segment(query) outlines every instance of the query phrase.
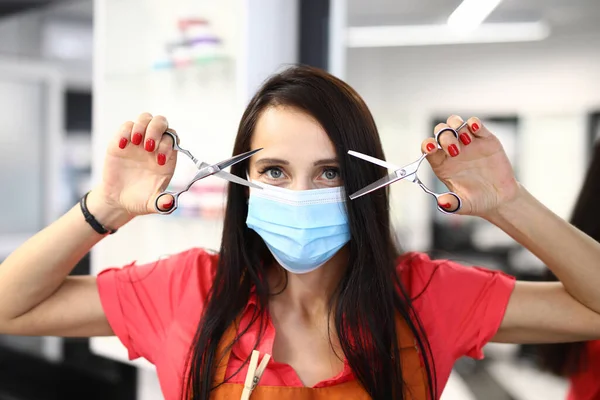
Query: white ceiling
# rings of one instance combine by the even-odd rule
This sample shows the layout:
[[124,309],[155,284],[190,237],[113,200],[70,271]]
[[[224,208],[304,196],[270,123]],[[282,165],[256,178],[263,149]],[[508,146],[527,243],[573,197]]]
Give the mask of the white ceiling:
[[[554,34],[563,34],[600,31],[600,0],[503,0],[487,19],[488,22],[511,22],[534,21],[542,20],[550,25]],[[348,0],[348,26],[356,26],[445,23],[448,17],[463,0]],[[62,18],[92,20],[93,16],[93,0],[65,0],[49,7],[48,13],[53,16]]]
[[[600,0],[503,0],[487,19],[488,22],[514,22],[543,20],[549,24],[554,32],[569,33],[588,31],[600,31]],[[448,17],[462,0],[348,0],[348,20],[350,26],[417,24],[445,23]]]

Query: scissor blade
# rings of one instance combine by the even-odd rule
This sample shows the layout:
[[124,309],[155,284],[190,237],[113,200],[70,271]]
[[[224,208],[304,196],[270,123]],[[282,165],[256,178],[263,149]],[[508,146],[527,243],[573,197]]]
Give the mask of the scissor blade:
[[244,153],[238,155],[221,162],[216,164],[215,166],[219,168],[219,170],[225,169],[226,168],[232,165],[242,161],[250,157],[259,151],[263,149],[261,148]]
[[364,160],[380,166],[384,168],[392,170],[396,170],[400,169],[399,167],[387,162],[368,155],[351,150],[350,149],[347,153],[353,156]]
[[384,187],[404,178],[405,177],[399,176],[395,172],[388,175],[357,191],[349,196],[351,200],[353,200],[364,195]]
[[220,171],[215,174],[215,175],[223,179],[230,181],[230,182],[239,184],[245,186],[258,189],[262,189],[263,188],[251,182],[230,173],[226,171]]
[[194,183],[211,175],[215,173],[211,171],[206,167],[210,167],[210,165],[203,162],[197,165],[197,166],[199,170],[189,183],[190,186]]

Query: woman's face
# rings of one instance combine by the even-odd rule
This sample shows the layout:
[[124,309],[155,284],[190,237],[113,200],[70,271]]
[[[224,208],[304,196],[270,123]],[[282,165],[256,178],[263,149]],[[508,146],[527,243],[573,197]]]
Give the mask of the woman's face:
[[251,149],[264,148],[250,159],[250,178],[270,185],[277,186],[293,190],[306,190],[342,186],[337,158],[333,144],[320,124],[313,118],[307,114],[292,108],[279,106],[266,109],[261,115],[255,128],[251,142]]

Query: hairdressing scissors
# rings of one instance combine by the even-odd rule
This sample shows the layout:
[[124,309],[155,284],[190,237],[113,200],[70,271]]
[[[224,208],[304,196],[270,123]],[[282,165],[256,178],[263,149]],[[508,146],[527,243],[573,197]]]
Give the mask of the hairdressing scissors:
[[[250,157],[262,149],[262,148],[243,153],[212,165],[200,161],[191,154],[191,152],[180,147],[178,143],[178,137],[175,132],[168,130],[164,134],[171,136],[173,143],[173,149],[184,154],[192,160],[198,169],[197,173],[190,181],[185,188],[177,192],[169,191],[164,191],[159,194],[155,201],[155,209],[160,214],[171,214],[178,206],[178,199],[181,194],[189,190],[194,183],[211,175],[217,176],[230,182],[257,189],[263,188],[242,178],[223,170],[232,165],[242,161]],[[163,196],[168,194],[172,196],[174,200],[169,210],[161,210],[159,206],[159,199]]]
[[[448,214],[456,213],[462,206],[462,202],[459,196],[453,192],[448,192],[439,194],[435,193],[425,186],[420,180],[417,175],[418,170],[423,160],[428,156],[424,153],[415,161],[402,167],[399,167],[385,161],[355,151],[349,150],[348,154],[388,169],[394,171],[390,174],[357,191],[348,197],[352,200],[401,180],[406,179],[418,185],[427,193],[435,197],[438,210],[443,213]],[[439,203],[439,198],[444,195],[452,195],[457,201],[457,207],[453,210],[445,210]],[[438,148],[441,148],[440,140],[440,135],[445,132],[450,132],[458,139],[458,133],[466,124],[466,122],[456,129],[448,127],[442,129],[435,134],[435,139],[438,144]]]

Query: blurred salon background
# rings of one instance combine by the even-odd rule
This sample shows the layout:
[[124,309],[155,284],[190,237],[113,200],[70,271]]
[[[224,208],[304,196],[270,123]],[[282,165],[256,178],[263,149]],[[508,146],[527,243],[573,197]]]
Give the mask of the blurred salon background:
[[[25,240],[71,208],[99,177],[108,140],[121,123],[145,111],[165,115],[194,155],[210,163],[229,157],[241,112],[255,89],[268,75],[286,64],[299,62],[321,67],[352,84],[366,100],[378,123],[388,161],[397,164],[409,163],[420,156],[420,142],[431,134],[434,126],[451,114],[480,117],[499,136],[512,161],[519,180],[548,207],[566,219],[570,217],[590,161],[594,143],[600,135],[600,0],[42,0],[0,0],[0,261]],[[116,338],[72,339],[0,336],[0,400],[109,399],[161,400],[156,373],[148,362],[128,362],[126,350]],[[502,232],[480,219],[438,214],[431,199],[413,185],[399,183],[392,186],[392,202],[397,238],[404,249],[426,251],[466,263],[497,269],[527,280],[542,280],[547,268]],[[194,246],[218,249],[224,201],[224,180],[208,178],[196,184],[173,216],[149,216],[136,220],[100,244],[76,267],[74,274],[96,274],[102,269],[136,260],[147,261]],[[489,344],[484,360],[459,359],[442,400],[565,400],[569,381],[541,369],[535,347]],[[188,159],[182,159],[171,186],[176,187],[194,173]],[[420,178],[432,185],[436,180],[427,169]]]

